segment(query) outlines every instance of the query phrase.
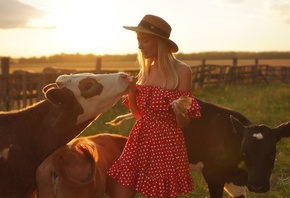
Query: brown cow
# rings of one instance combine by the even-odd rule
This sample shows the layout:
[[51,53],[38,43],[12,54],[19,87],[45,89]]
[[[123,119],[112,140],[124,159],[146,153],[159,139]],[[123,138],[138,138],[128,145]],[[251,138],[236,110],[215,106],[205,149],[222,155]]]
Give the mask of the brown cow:
[[36,175],[37,187],[37,198],[102,198],[106,192],[107,195],[112,196],[112,191],[116,183],[113,179],[107,180],[107,170],[117,159],[120,155],[128,138],[123,136],[110,134],[99,134],[97,135],[79,138],[73,140],[65,146],[60,148],[43,161],[43,163],[38,167]]
[[62,75],[56,81],[57,87],[50,86],[44,89],[46,99],[28,108],[17,111],[7,112],[0,113],[0,198],[21,198],[28,197],[35,189],[35,177],[36,169],[46,157],[58,148],[65,145],[87,127],[94,119],[107,110],[117,102],[123,94],[127,92],[130,79],[129,76],[123,73],[111,74],[98,74],[82,73],[84,74]]

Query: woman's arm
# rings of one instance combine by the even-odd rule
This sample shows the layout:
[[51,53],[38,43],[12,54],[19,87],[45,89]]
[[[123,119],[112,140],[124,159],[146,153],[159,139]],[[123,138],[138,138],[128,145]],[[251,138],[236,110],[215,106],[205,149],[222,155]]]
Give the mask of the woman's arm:
[[192,71],[190,67],[186,64],[181,62],[176,66],[176,69],[179,80],[177,89],[181,91],[191,92],[192,90]]
[[132,82],[130,84],[130,89],[128,93],[129,105],[130,110],[135,118],[136,119],[138,120],[140,117],[139,111],[136,101],[136,83],[137,79],[135,78],[133,78]]
[[[178,87],[177,89],[181,91],[191,92],[192,90],[192,71],[190,67],[184,63],[181,62],[180,61],[176,67],[176,70],[178,75],[179,81]],[[180,128],[183,128],[190,123],[190,119],[187,114],[187,109],[177,103],[173,106],[174,113],[175,112],[177,124],[178,124]]]
[[177,103],[173,103],[172,106],[174,112],[176,116],[176,120],[179,127],[182,128],[183,128],[189,124],[190,120],[189,116],[187,114],[187,109],[181,105],[179,104],[181,103],[175,102]]

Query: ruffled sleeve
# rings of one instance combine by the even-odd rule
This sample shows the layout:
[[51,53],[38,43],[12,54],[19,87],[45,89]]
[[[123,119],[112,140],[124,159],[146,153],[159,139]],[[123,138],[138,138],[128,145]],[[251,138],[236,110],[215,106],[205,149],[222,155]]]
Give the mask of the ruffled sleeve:
[[129,99],[127,94],[125,97],[124,95],[124,99],[122,103],[124,105],[127,107],[129,107]]
[[192,95],[193,99],[192,97],[192,102],[189,110],[188,115],[190,118],[197,118],[201,117],[201,108],[200,106],[194,97]]
[[[165,111],[172,110],[172,108],[171,103],[175,100],[179,98],[181,96],[187,96],[191,98],[192,98],[192,102],[188,111],[188,116],[191,118],[197,118],[201,116],[200,110],[201,106],[197,102],[192,94],[193,93],[176,90],[170,90],[156,86],[147,86],[137,85],[137,90],[136,94],[137,104],[140,111],[140,113],[147,111],[148,109],[161,111]],[[129,99],[127,94],[122,102],[125,106],[129,107]]]

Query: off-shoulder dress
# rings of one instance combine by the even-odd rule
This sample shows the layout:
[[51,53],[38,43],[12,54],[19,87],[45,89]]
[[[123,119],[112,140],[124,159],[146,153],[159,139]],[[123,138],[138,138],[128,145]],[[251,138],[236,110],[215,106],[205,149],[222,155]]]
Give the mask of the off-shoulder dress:
[[[175,90],[170,90],[156,86],[144,85],[137,85],[136,101],[141,116],[134,125],[129,135],[128,141],[119,159],[108,169],[108,174],[118,182],[125,185],[135,188],[136,192],[149,197],[164,197],[169,194],[172,197],[176,197],[180,194],[187,194],[193,190],[193,183],[189,168],[189,164],[187,154],[184,137],[181,129],[177,124],[175,115],[171,106],[171,102],[181,96],[188,96],[192,98],[192,103],[188,112],[189,117],[193,118],[197,118],[201,116],[200,107],[194,97],[190,92],[186,92]],[[123,102],[124,105],[129,106],[127,97]]]

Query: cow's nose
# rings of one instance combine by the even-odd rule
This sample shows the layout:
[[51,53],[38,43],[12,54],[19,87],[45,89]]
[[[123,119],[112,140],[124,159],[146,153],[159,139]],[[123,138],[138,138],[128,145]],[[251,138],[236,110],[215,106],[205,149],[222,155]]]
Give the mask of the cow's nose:
[[248,185],[248,187],[249,191],[257,193],[264,193],[268,192],[270,188],[269,185],[261,185],[263,186],[257,185]]

